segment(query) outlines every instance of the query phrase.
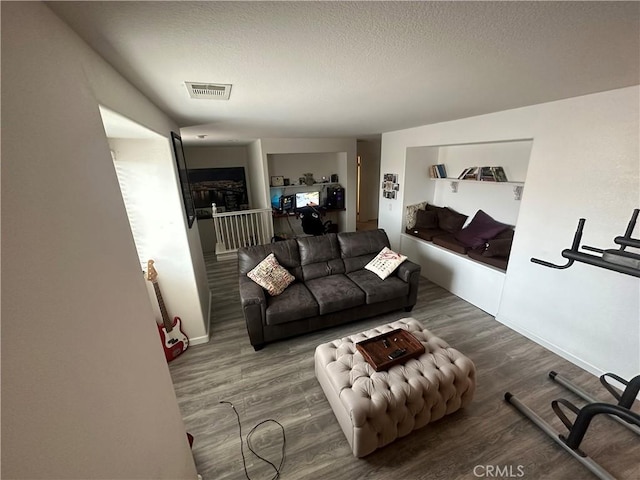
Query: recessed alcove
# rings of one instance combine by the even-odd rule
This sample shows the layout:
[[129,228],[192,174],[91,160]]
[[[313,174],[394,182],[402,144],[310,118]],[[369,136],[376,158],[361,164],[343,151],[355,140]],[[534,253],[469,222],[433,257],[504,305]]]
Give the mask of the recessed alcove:
[[[516,186],[521,197],[526,195],[525,183],[533,139],[518,139],[510,141],[487,142],[452,145],[441,145],[410,147],[406,150],[402,232],[406,225],[405,212],[407,206],[426,201],[430,204],[449,208],[468,216],[467,224],[480,208],[498,221],[516,227],[521,201],[513,191]],[[477,262],[465,255],[458,254],[427,241],[401,233],[401,251],[422,266],[422,274],[430,280],[493,315],[497,314],[506,273],[493,267]],[[509,182],[458,181],[458,177],[467,167],[502,166]],[[447,179],[433,179],[430,175],[430,165],[444,164],[447,172]]]

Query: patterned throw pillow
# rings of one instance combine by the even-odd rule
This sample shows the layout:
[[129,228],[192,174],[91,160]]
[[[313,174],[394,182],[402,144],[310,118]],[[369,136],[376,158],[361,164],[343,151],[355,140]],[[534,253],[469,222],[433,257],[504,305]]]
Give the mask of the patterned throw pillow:
[[266,290],[272,296],[280,295],[295,279],[288,271],[279,264],[274,254],[271,253],[253,269],[247,273],[248,277]]
[[381,252],[364,267],[366,269],[376,274],[383,280],[387,278],[390,274],[394,272],[399,265],[407,259],[407,257],[401,254],[396,253],[387,247],[384,247]]
[[413,229],[416,223],[417,210],[423,210],[427,207],[427,202],[422,202],[417,204],[406,206],[406,214],[405,218],[406,222],[406,229]]

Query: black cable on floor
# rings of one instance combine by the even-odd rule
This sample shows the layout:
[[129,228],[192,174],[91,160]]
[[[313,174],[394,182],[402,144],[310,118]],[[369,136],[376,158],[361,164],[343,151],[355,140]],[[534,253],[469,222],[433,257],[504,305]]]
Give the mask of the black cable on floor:
[[[284,427],[278,422],[272,419],[268,419],[259,423],[252,428],[247,435],[247,445],[250,451],[259,459],[264,462],[269,464],[276,472],[274,476],[271,480],[276,480],[280,477],[281,470],[284,464],[286,440]],[[282,455],[280,465],[277,467],[271,462],[260,455],[251,447],[251,437],[258,427],[269,422],[275,423],[281,428],[283,440],[282,449]],[[243,445],[242,428],[239,415],[233,404],[227,401],[221,401],[218,403],[229,404],[233,410],[236,416],[239,429],[240,442],[241,452],[245,474],[248,480],[251,480],[247,470],[246,462]]]

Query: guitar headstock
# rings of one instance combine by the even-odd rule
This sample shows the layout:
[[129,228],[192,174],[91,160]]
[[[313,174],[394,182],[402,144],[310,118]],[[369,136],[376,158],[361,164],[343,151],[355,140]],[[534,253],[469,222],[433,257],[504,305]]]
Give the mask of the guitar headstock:
[[158,274],[153,265],[154,265],[154,260],[149,259],[147,263],[147,280],[151,282],[153,282],[157,281],[157,278]]

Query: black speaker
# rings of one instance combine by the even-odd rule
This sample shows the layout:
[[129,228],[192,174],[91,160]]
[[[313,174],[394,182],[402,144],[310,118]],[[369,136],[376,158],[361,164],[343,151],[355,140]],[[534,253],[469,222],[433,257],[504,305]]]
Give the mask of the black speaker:
[[344,189],[340,187],[334,188],[328,188],[327,193],[327,207],[333,209],[344,209],[345,207],[344,193]]

